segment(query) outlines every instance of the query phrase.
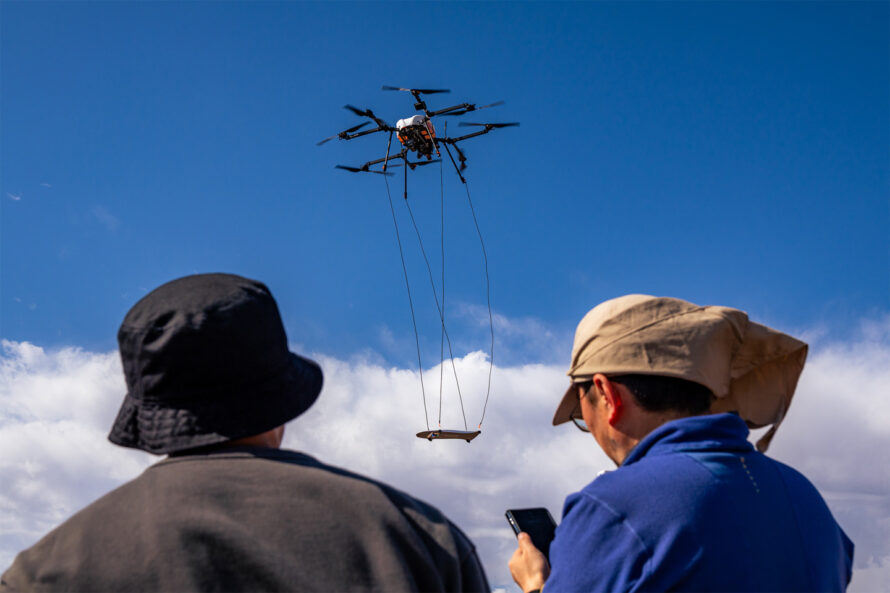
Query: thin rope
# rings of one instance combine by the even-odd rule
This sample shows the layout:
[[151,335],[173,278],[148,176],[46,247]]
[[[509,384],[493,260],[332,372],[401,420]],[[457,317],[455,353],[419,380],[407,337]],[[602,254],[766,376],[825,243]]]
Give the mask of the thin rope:
[[443,389],[444,363],[444,324],[445,302],[445,257],[444,226],[444,192],[443,169],[443,164],[440,158],[440,212],[441,230],[440,234],[441,242],[442,299],[442,310],[443,314],[442,329],[440,337],[440,373],[439,396],[439,405],[438,424],[441,429]]
[[430,431],[424,385],[423,380],[423,371],[422,366],[418,332],[406,265],[397,222],[388,181],[387,176],[383,175],[386,186],[388,198],[394,224],[403,272],[405,280],[415,337],[420,380],[422,392],[425,419],[427,430]]
[[465,429],[468,430],[460,386],[454,362],[454,358],[451,341],[444,322],[444,317],[442,309],[440,305],[431,269],[430,263],[424,248],[421,236],[412,211],[410,205],[406,199],[405,203],[415,230],[423,257],[426,264],[434,298],[442,326],[442,330],[447,341],[450,358],[460,403]]
[[491,339],[490,352],[490,362],[488,378],[488,383],[485,401],[482,414],[478,427],[480,429],[486,413],[490,392],[493,363],[494,334],[493,327],[493,318],[491,309],[490,294],[490,283],[487,254],[485,248],[484,242],[470,195],[468,184],[464,182],[469,205],[477,232],[482,250],[484,262],[486,285],[486,292]]

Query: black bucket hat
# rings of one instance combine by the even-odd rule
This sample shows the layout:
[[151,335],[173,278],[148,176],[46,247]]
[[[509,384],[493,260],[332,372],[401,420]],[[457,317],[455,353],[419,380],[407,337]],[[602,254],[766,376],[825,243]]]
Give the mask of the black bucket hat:
[[157,454],[166,454],[257,434],[276,428],[306,411],[318,397],[323,381],[322,371],[315,362],[290,352],[278,308],[268,288],[260,282],[229,274],[206,274],[183,277],[160,286],[140,300],[126,315],[117,335],[128,391],[108,438],[111,442]]

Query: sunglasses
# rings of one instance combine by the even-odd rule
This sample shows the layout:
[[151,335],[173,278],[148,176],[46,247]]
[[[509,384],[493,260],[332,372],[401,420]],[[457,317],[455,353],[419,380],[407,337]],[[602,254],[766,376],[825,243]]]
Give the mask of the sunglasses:
[[593,384],[592,380],[583,382],[575,383],[576,387],[580,388],[579,398],[571,415],[571,419],[574,425],[580,430],[589,434],[590,431],[586,423],[583,418],[581,411],[580,399],[585,396]]

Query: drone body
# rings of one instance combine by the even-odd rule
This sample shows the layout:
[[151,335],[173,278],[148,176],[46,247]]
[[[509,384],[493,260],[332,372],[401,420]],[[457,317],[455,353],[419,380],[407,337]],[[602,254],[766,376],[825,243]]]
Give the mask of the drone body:
[[[357,115],[372,120],[355,126],[321,141],[319,146],[332,139],[350,140],[378,132],[389,132],[385,157],[365,162],[361,167],[339,165],[335,167],[352,172],[367,172],[388,175],[387,168],[395,166],[391,162],[397,160],[403,161],[405,168],[405,195],[407,199],[407,169],[433,163],[433,155],[441,157],[440,147],[444,147],[462,182],[466,182],[461,172],[466,168],[466,157],[458,142],[488,133],[494,129],[520,125],[516,122],[506,123],[481,123],[459,122],[459,126],[477,126],[483,129],[458,137],[437,136],[432,118],[439,116],[458,116],[481,109],[501,105],[502,101],[480,106],[470,103],[465,103],[431,111],[422,98],[422,94],[447,93],[451,91],[444,89],[413,89],[398,87],[384,86],[382,90],[390,90],[410,92],[415,99],[414,108],[424,113],[414,115],[398,120],[395,127],[391,126],[368,109],[363,110],[350,105],[343,106]],[[402,146],[401,152],[391,154],[392,137],[394,133]],[[360,130],[372,122],[376,124],[376,128]],[[455,160],[449,147],[454,147],[458,160]],[[411,161],[408,156],[413,152],[417,160]],[[376,164],[382,164],[381,169],[370,169]]]
[[437,156],[441,156],[436,143],[436,136],[433,124],[429,117],[422,115],[415,115],[399,120],[396,125],[398,140],[406,149],[417,153],[418,157],[425,157],[430,161],[434,149]]

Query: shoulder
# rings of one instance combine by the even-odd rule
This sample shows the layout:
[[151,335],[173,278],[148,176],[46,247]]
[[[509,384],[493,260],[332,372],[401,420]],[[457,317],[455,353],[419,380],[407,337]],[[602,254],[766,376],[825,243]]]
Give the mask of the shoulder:
[[[469,539],[436,507],[393,486],[357,472],[323,462],[307,454],[285,449],[255,449],[248,451],[235,451],[203,457],[199,456],[173,458],[153,466],[154,471],[173,471],[189,476],[206,473],[235,472],[241,477],[254,476],[275,485],[274,489],[288,496],[298,492],[313,492],[324,498],[330,506],[343,506],[345,511],[367,514],[380,514],[393,509],[415,529],[430,534],[437,540],[452,539],[460,543],[469,543]],[[356,505],[355,500],[362,500],[362,505]]]
[[715,484],[720,479],[695,456],[682,453],[671,453],[643,458],[635,463],[601,474],[579,492],[581,496],[606,504],[618,510],[644,510],[651,507],[652,493],[659,492],[659,502],[662,509],[674,505],[688,506],[690,494],[701,495],[709,486]]
[[[303,454],[282,450],[274,458],[301,466],[304,476],[331,487],[337,498],[345,497],[351,507],[361,514],[374,516],[374,520],[382,520],[393,511],[398,515],[398,524],[407,526],[416,537],[415,542],[423,549],[450,589],[470,591],[490,591],[485,573],[472,540],[438,508],[389,484],[350,470],[324,463]],[[362,500],[362,505],[355,505],[354,500]]]
[[[635,583],[641,580],[651,559],[651,553],[648,545],[637,531],[624,510],[608,501],[597,497],[588,487],[580,492],[570,495],[566,500],[562,520],[558,527],[550,551],[552,573],[546,584],[547,589],[553,591],[606,590],[610,591],[627,590]],[[609,567],[608,570],[590,570],[591,561],[594,557],[598,567]]]
[[[354,472],[323,463],[307,455],[291,451],[228,451],[214,454],[173,457],[155,464],[134,480],[100,498],[20,554],[2,579],[13,589],[42,587],[93,590],[82,583],[130,583],[134,550],[159,541],[158,558],[178,566],[195,561],[195,547],[179,551],[183,533],[202,534],[202,545],[214,546],[215,536],[224,532],[226,544],[248,553],[261,538],[279,543],[278,555],[267,560],[280,568],[293,563],[274,560],[309,553],[324,556],[324,550],[334,546],[376,558],[380,565],[396,564],[408,561],[418,578],[454,580],[485,580],[470,540],[436,508],[389,485]],[[307,550],[302,542],[314,541],[315,550]],[[316,534],[293,538],[293,533]]]
[[799,528],[803,535],[804,540],[827,542],[832,536],[836,537],[840,546],[848,558],[848,565],[852,562],[854,545],[835,519],[827,503],[815,485],[798,470],[781,462],[767,458],[772,465],[781,479],[789,501],[794,501],[787,506],[796,517]]
[[[694,459],[681,453],[648,458],[600,475],[580,491],[566,497],[562,521],[558,528],[551,550],[554,580],[546,585],[552,590],[628,590],[639,585],[650,585],[669,568],[671,573],[665,577],[670,581],[677,582],[694,567],[699,545],[695,540],[696,523],[694,519],[697,503],[693,500],[708,490],[708,483],[715,479],[711,473]],[[589,558],[597,558],[597,566],[610,568],[606,570],[590,570]]]
[[821,496],[813,483],[798,470],[784,463],[761,454],[756,454],[770,464],[782,479],[789,490],[794,494],[802,494],[817,497],[821,500]]
[[[141,485],[144,474],[107,493],[80,510],[46,534],[34,545],[20,552],[3,575],[0,590],[48,590],[76,588],[80,577],[88,579],[96,545],[119,541],[122,536],[117,527],[140,505],[135,497],[144,491]],[[121,564],[125,564],[125,560],[119,558]]]
[[328,474],[348,488],[374,492],[391,504],[415,530],[439,542],[451,542],[461,557],[473,551],[474,547],[471,541],[456,524],[451,521],[440,509],[429,503],[387,483],[375,479],[352,471],[313,460],[314,469]]

